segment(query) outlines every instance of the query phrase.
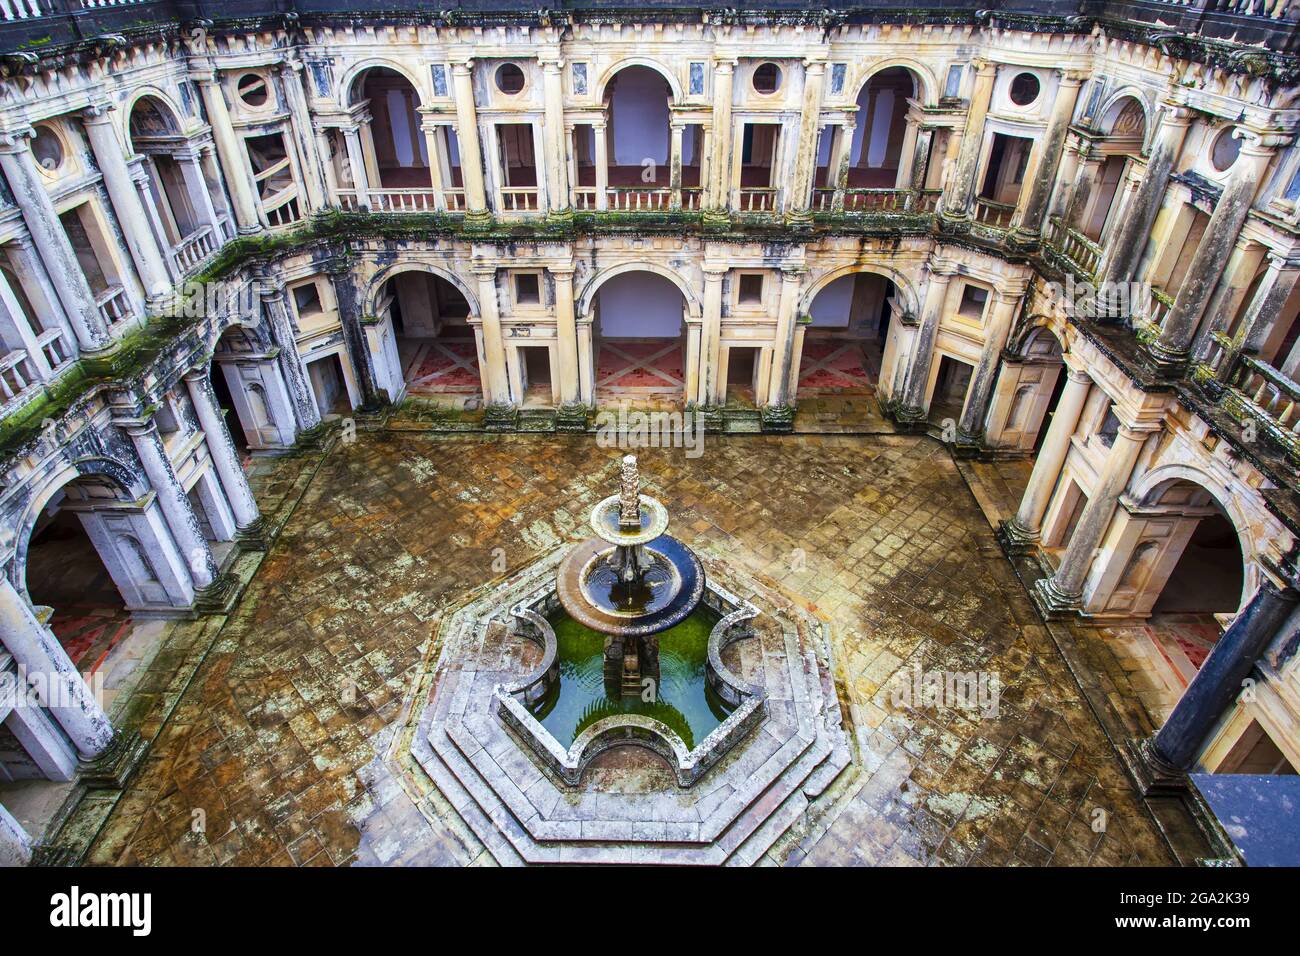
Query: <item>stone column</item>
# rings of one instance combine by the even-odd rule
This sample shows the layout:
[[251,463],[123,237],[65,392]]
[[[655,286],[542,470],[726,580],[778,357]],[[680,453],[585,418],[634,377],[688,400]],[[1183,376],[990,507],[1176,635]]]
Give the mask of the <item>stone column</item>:
[[145,211],[126,163],[124,149],[114,129],[108,102],[90,105],[82,114],[83,124],[96,162],[103,176],[104,184],[130,254],[151,305],[157,305],[171,293],[172,283],[163,255],[156,242]]
[[1162,727],[1145,748],[1147,757],[1158,773],[1182,774],[1191,769],[1207,738],[1242,687],[1258,659],[1278,633],[1300,600],[1300,595],[1291,587],[1280,588],[1265,578],[1257,592],[1216,643]]
[[1126,283],[1133,278],[1156,216],[1162,204],[1170,174],[1181,150],[1192,116],[1191,110],[1167,103],[1154,137],[1145,173],[1132,199],[1127,205],[1122,225],[1111,238],[1108,253],[1099,270],[1102,281],[1112,283]]
[[782,281],[774,343],[774,356],[766,404],[778,408],[793,405],[796,396],[789,394],[788,387],[796,357],[795,346],[798,304],[801,282],[806,270],[803,266],[788,266],[782,269]]
[[1270,253],[1268,257],[1268,267],[1244,315],[1234,343],[1238,354],[1258,354],[1300,279],[1300,268],[1297,264]]
[[350,173],[358,207],[367,210],[371,208],[369,193],[370,185],[361,138],[359,125],[339,128],[344,137]]
[[999,293],[990,311],[979,362],[973,374],[967,398],[957,427],[957,444],[978,445],[982,442],[988,408],[999,366],[999,359],[1007,340],[1022,293],[1008,296]]
[[484,161],[481,147],[472,81],[472,59],[452,64],[453,91],[457,117],[457,133],[459,144],[462,175],[468,216],[481,219],[488,217],[483,165]]
[[905,184],[899,187],[910,189],[917,194],[924,191],[927,178],[935,128],[921,125],[916,132],[916,139],[912,154],[912,160]]
[[228,429],[223,410],[218,405],[208,374],[196,368],[183,377],[200,425],[204,432],[213,463],[240,532],[244,533],[260,521],[261,515]]
[[211,227],[214,241],[219,248],[224,238],[221,234],[219,219],[202,170],[201,159],[197,149],[189,148],[175,153],[172,157],[180,170],[188,199],[200,218]]
[[448,180],[444,173],[443,160],[438,132],[438,125],[427,116],[421,122],[421,131],[424,136],[429,163],[431,187],[434,193],[434,206],[436,211],[445,211],[447,207],[446,198],[444,190]]
[[1079,213],[1085,204],[1097,171],[1100,167],[1099,160],[1089,160],[1090,143],[1079,134],[1071,132],[1067,136],[1060,163],[1058,178],[1059,185],[1050,203],[1049,216],[1060,218],[1067,226],[1074,227]]
[[541,59],[545,106],[543,131],[548,200],[549,214],[568,215],[572,210],[565,143],[564,108],[562,78],[563,59]]
[[911,179],[917,146],[919,132],[916,120],[909,112],[905,117],[905,126],[904,139],[900,148],[899,165],[894,188],[898,190],[909,190],[911,186]]
[[969,107],[956,168],[943,203],[944,212],[949,218],[962,219],[970,217],[974,201],[978,166],[983,146],[985,121],[991,102],[991,96],[998,65],[982,58],[974,60],[975,74]]
[[193,77],[198,85],[211,128],[219,162],[232,199],[234,216],[240,234],[250,234],[262,231],[258,207],[242,145],[235,134],[226,103],[219,81],[210,70]]
[[32,843],[30,837],[18,822],[4,807],[0,804],[0,868],[25,866],[30,862],[32,854]]
[[712,122],[713,144],[709,194],[706,201],[706,211],[725,212],[730,206],[732,167],[731,159],[733,83],[735,62],[723,60],[714,64],[714,97]]
[[679,211],[682,207],[682,176],[684,125],[673,120],[670,129],[670,165],[669,172],[670,208]]
[[832,210],[837,213],[843,211],[852,155],[852,144],[856,129],[856,123],[850,120],[842,124],[839,135],[836,140],[828,172],[834,171]]
[[14,274],[24,292],[35,315],[40,317],[40,325],[45,329],[57,327],[64,331],[64,350],[73,350],[78,338],[61,304],[54,284],[45,268],[29,233],[20,230],[17,235],[6,244]]
[[904,380],[903,393],[895,409],[895,417],[904,422],[922,421],[925,417],[925,397],[934,346],[946,298],[951,275],[931,272],[920,322]]
[[91,760],[104,752],[113,740],[114,730],[103,709],[53,633],[38,621],[28,603],[16,590],[6,575],[0,575],[0,641],[24,671],[28,682],[36,689],[42,704],[65,732],[83,760]]
[[1251,207],[1260,182],[1275,152],[1273,145],[1262,145],[1260,137],[1239,129],[1243,145],[1203,236],[1188,267],[1182,284],[1161,328],[1159,338],[1149,344],[1148,350],[1156,365],[1163,371],[1176,372],[1187,364],[1191,344],[1210,296],[1219,280]]
[[304,184],[309,206],[314,211],[327,205],[327,197],[316,135],[306,100],[302,80],[304,65],[300,59],[287,59],[280,65],[279,73],[291,116],[292,127],[295,133],[304,171]]
[[605,210],[608,206],[608,154],[607,127],[605,122],[592,123],[595,174],[596,210]]
[[75,332],[81,352],[93,354],[110,350],[113,340],[40,174],[30,149],[29,138],[34,132],[30,129],[0,135],[0,165],[65,313]]
[[13,331],[10,333],[0,332],[0,342],[9,349],[20,348],[25,352],[38,378],[43,381],[50,379],[52,370],[46,355],[37,343],[38,329],[33,328],[23,310],[5,273],[0,270],[0,322]]
[[1121,493],[1127,485],[1148,433],[1126,425],[1121,425],[1055,574],[1035,582],[1032,594],[1040,609],[1049,617],[1058,617],[1079,611],[1082,604],[1082,590],[1097,550],[1111,521]]
[[1041,448],[1035,460],[1029,481],[1015,517],[1003,525],[1000,537],[1011,553],[1028,553],[1038,544],[1042,520],[1055,488],[1091,387],[1091,379],[1083,368],[1077,369],[1067,366],[1067,379]]
[[558,366],[557,370],[561,404],[571,404],[577,402],[580,396],[578,341],[574,306],[573,283],[574,269],[570,266],[550,268],[555,284],[555,312],[557,336]]
[[207,588],[217,580],[219,571],[215,558],[194,514],[187,496],[176,476],[154,421],[150,420],[126,426],[126,432],[130,436],[146,477],[157,496],[157,500],[172,535],[185,559],[196,589]]
[[496,268],[492,266],[476,265],[473,270],[478,279],[481,328],[485,366],[482,373],[485,404],[513,404],[510,392],[506,356],[499,314],[496,283]]
[[1242,232],[1230,253],[1222,275],[1207,303],[1200,329],[1196,336],[1192,351],[1195,360],[1203,359],[1208,352],[1214,334],[1223,331],[1237,314],[1242,306],[1244,296],[1257,270],[1258,261],[1253,253],[1254,243]]
[[277,345],[277,361],[287,390],[290,396],[299,431],[306,431],[320,424],[321,418],[303,361],[298,350],[294,326],[289,316],[285,285],[263,273],[258,282],[262,308],[268,321],[272,339]]
[[1032,239],[1041,233],[1048,201],[1055,183],[1063,146],[1075,108],[1084,75],[1071,71],[1063,74],[1044,138],[1036,144],[1037,157],[1027,178],[1029,188],[1023,189],[1018,207],[1014,232],[1019,239]]
[[699,388],[698,403],[705,406],[721,404],[723,400],[719,386],[720,379],[721,349],[720,345],[723,279],[727,271],[726,267],[707,263],[704,268],[704,283],[698,378]]
[[804,60],[805,68],[805,81],[792,187],[786,201],[792,219],[808,221],[812,186],[815,174],[818,136],[826,64],[823,60]]

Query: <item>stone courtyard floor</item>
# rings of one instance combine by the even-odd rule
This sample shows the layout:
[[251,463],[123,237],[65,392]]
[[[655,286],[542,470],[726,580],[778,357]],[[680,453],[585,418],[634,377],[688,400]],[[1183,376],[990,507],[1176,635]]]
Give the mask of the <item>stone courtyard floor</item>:
[[[162,649],[162,661],[190,660],[199,641],[209,648],[188,679],[145,689],[167,708],[145,704],[124,711],[154,738],[147,762],[118,800],[103,796],[68,825],[92,841],[86,863],[254,865],[467,864],[491,861],[481,845],[407,754],[412,713],[427,684],[438,620],[472,589],[580,537],[589,507],[610,492],[619,451],[597,447],[591,436],[488,436],[368,432],[280,482],[262,482],[258,493],[303,494],[283,517],[283,530],[228,619],[176,629],[184,650]],[[856,750],[853,764],[767,856],[770,862],[818,864],[1169,864],[1173,861],[1098,724],[947,451],[928,438],[872,435],[710,438],[698,460],[667,449],[640,452],[645,490],[669,506],[674,533],[704,556],[743,566],[829,622],[837,685]],[[996,673],[1002,686],[996,713],[908,706],[892,694],[890,679],[914,669]],[[618,787],[618,760],[645,767],[655,759],[636,750],[597,770]]]

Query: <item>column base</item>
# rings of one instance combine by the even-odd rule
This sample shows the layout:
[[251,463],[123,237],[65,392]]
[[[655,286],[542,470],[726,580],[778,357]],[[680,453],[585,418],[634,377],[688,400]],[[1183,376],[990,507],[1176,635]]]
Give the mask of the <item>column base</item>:
[[238,529],[236,533],[235,540],[244,551],[267,551],[269,529],[268,524],[264,516],[260,516],[245,526]]
[[920,433],[925,431],[928,424],[925,410],[921,408],[906,406],[891,401],[883,404],[882,409],[885,416],[903,433]]
[[999,522],[995,537],[1004,553],[1009,556],[1022,556],[1034,554],[1038,549],[1040,541],[1040,533],[1036,531],[1029,531],[1020,526],[1015,518]]
[[1019,225],[1007,235],[1007,244],[1012,250],[1020,252],[1026,251],[1040,244],[1041,236],[1038,230],[1028,231]]
[[721,230],[730,228],[731,224],[731,218],[729,213],[725,210],[706,210],[702,216],[702,225],[707,229]]
[[195,615],[212,614],[226,614],[232,609],[240,593],[240,583],[233,575],[226,573],[221,575],[209,585],[196,591],[192,610]]
[[517,408],[509,403],[492,403],[486,406],[484,418],[484,430],[494,432],[505,432],[517,430],[519,413]]
[[807,209],[800,209],[787,212],[785,219],[787,226],[793,229],[800,230],[810,230],[813,226],[814,221],[811,211]]
[[761,430],[765,433],[771,433],[784,434],[793,432],[795,406],[787,404],[765,405],[760,410],[760,418]]
[[255,235],[265,231],[265,227],[258,223],[253,224],[242,225],[237,228],[237,232],[239,236],[244,236]]
[[491,228],[493,222],[493,218],[490,212],[485,210],[467,212],[464,216],[463,220],[465,228],[469,230],[477,230],[484,231]]
[[971,434],[964,432],[959,428],[951,445],[955,458],[966,460],[976,459],[987,456],[988,452],[983,443],[983,433]]
[[563,432],[587,432],[589,408],[582,402],[575,401],[561,404],[555,414],[555,430]]
[[1156,340],[1145,344],[1145,351],[1147,360],[1160,375],[1170,378],[1180,377],[1187,367],[1190,357],[1190,352],[1185,349],[1170,349]]
[[1055,584],[1055,576],[1047,576],[1035,582],[1030,592],[1030,596],[1041,615],[1048,620],[1067,620],[1078,617],[1082,611],[1082,595],[1073,595],[1060,590]]
[[1155,750],[1151,738],[1128,738],[1117,750],[1127,770],[1143,796],[1175,796],[1185,794],[1189,788],[1189,781],[1186,773],[1166,762]]
[[546,215],[546,222],[551,225],[560,226],[566,226],[573,223],[575,216],[575,210],[571,207],[567,207],[563,209],[549,211]]
[[84,761],[79,765],[77,782],[89,789],[122,789],[141,763],[149,747],[137,729],[129,732],[118,731],[104,751],[91,761]]

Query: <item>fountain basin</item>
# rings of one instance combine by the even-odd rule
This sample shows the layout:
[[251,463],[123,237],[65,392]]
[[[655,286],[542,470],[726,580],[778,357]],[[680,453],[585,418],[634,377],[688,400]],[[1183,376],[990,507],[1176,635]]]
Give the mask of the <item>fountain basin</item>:
[[553,587],[543,588],[511,609],[512,631],[542,648],[542,661],[517,683],[494,688],[494,707],[500,719],[528,744],[549,768],[568,783],[576,786],[590,760],[611,747],[639,744],[667,760],[680,786],[689,787],[763,718],[765,711],[763,690],[741,680],[723,664],[721,654],[730,643],[753,634],[748,624],[759,612],[754,606],[715,586],[705,584],[701,575],[702,606],[675,627],[660,634],[661,677],[652,700],[608,695],[602,673],[604,635],[567,616]]

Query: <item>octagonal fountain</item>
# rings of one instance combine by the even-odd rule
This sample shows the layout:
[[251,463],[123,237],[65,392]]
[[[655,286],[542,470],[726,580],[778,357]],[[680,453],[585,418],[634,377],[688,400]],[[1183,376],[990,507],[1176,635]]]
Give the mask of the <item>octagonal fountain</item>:
[[[641,491],[635,457],[620,462],[618,492],[597,504],[590,515],[591,538],[556,550],[474,591],[439,619],[437,642],[440,652],[409,739],[411,752],[429,780],[499,863],[609,862],[712,863],[757,861],[850,762],[828,655],[825,627],[805,601],[794,599],[714,553],[708,571],[693,550],[668,534],[668,510]],[[668,778],[635,761],[602,761],[600,772],[585,772],[600,754],[629,745],[657,752],[672,771]]]
[[721,662],[725,646],[752,633],[748,626],[758,609],[707,582],[700,560],[686,545],[667,534],[668,514],[662,503],[640,492],[637,459],[629,454],[621,461],[619,493],[597,503],[589,518],[594,534],[564,555],[554,581],[511,609],[515,633],[533,641],[542,650],[541,664],[522,681],[496,690],[502,716],[562,778],[575,783],[594,756],[614,746],[639,743],[663,755],[673,767],[680,785],[689,786],[763,716],[763,691],[742,681]]

